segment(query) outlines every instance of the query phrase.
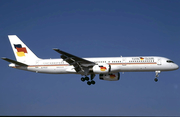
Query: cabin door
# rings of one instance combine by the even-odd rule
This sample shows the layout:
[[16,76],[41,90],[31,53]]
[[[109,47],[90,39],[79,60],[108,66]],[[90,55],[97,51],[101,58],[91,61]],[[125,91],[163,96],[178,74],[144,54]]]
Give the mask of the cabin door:
[[161,59],[158,59],[157,64],[157,65],[161,65]]
[[126,59],[124,57],[122,60],[122,66],[126,66],[127,62],[126,64]]

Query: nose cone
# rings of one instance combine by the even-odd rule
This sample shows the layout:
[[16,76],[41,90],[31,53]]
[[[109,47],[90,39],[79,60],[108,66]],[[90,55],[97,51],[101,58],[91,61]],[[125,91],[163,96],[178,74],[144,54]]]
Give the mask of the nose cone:
[[174,70],[176,70],[180,67],[176,64],[173,65]]

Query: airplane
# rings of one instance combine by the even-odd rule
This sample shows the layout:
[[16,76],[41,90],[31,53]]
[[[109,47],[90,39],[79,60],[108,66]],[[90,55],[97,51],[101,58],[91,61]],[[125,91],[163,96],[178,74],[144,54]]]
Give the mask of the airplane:
[[2,59],[8,62],[10,62],[9,67],[10,67],[22,70],[30,71],[38,73],[59,74],[78,74],[82,75],[81,81],[87,81],[88,86],[89,85],[94,85],[95,83],[94,78],[96,74],[99,74],[99,79],[101,80],[114,81],[118,81],[120,78],[120,73],[118,72],[155,72],[155,77],[154,81],[157,82],[158,80],[159,74],[163,71],[169,71],[176,70],[180,67],[179,66],[169,59],[164,57],[154,56],[146,56],[124,57],[112,57],[90,58],[82,58],[71,54],[56,48],[52,49],[54,50],[60,54],[61,54],[61,59],[42,59],[37,57],[16,35],[8,35],[9,40],[13,50],[16,60],[14,60],[4,57],[2,57]]

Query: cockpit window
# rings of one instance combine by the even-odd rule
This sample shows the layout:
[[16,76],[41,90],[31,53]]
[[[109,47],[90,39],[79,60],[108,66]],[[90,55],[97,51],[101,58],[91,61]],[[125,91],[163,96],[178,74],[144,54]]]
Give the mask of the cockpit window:
[[171,60],[167,60],[168,63],[175,63]]

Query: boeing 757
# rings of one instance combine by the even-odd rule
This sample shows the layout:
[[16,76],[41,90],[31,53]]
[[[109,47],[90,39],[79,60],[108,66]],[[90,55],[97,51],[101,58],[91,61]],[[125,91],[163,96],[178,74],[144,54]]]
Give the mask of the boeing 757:
[[176,70],[180,67],[179,66],[169,59],[164,57],[155,56],[123,57],[112,57],[90,58],[82,58],[71,54],[56,48],[52,49],[54,50],[60,54],[61,54],[61,59],[41,59],[36,56],[16,35],[8,35],[9,40],[13,50],[16,60],[14,60],[4,57],[2,59],[7,61],[10,62],[9,67],[15,68],[17,69],[30,71],[38,73],[59,74],[78,74],[82,75],[81,81],[87,81],[87,85],[95,84],[94,78],[97,73],[99,75],[99,79],[103,80],[112,81],[118,81],[120,78],[120,73],[118,72],[155,72],[155,77],[154,81],[157,82],[158,80],[158,74],[162,71],[169,71]]

